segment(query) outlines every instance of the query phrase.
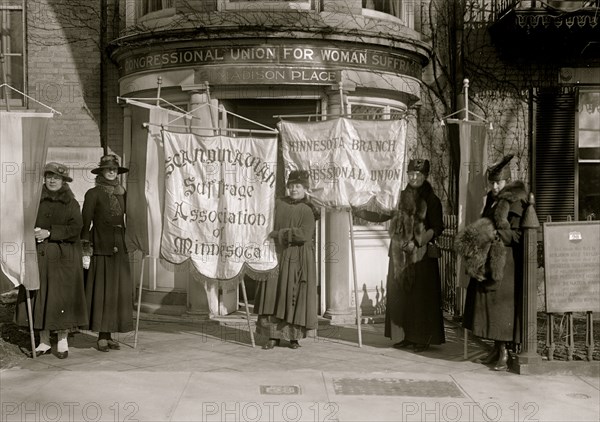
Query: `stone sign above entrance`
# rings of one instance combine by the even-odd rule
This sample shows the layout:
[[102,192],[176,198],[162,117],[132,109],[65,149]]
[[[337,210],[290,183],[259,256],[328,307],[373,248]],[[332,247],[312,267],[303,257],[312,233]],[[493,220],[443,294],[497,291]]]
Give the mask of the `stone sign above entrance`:
[[[335,82],[335,69],[354,68],[376,70],[420,78],[422,68],[419,59],[382,50],[372,49],[305,45],[301,46],[287,45],[262,45],[258,46],[229,46],[195,47],[164,49],[134,54],[119,60],[121,77],[144,71],[188,66],[197,67],[205,65],[258,65],[263,67],[256,69],[243,69],[224,76],[226,84],[231,79],[246,78],[255,82],[261,78],[272,81],[283,80],[290,82],[311,82]],[[283,69],[281,74],[275,73],[286,65],[293,66],[293,69]],[[257,72],[253,77],[244,71]],[[309,70],[297,69],[298,66],[304,66]]]

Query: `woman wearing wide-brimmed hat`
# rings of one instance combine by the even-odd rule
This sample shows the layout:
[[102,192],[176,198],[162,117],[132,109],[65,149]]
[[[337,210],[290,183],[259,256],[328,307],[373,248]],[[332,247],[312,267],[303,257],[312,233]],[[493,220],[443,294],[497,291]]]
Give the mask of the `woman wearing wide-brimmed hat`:
[[[50,162],[44,166],[44,182],[35,224],[35,233],[40,282],[40,289],[32,291],[32,302],[33,328],[39,331],[40,340],[35,353],[40,355],[51,353],[50,331],[56,331],[58,340],[56,356],[61,359],[68,357],[68,331],[87,327],[88,319],[85,301],[81,245],[79,239],[82,223],[80,207],[68,184],[72,179],[66,166],[55,162]],[[27,326],[26,293],[21,285],[15,317],[18,325]]]
[[117,156],[111,154],[102,157],[98,166],[90,172],[96,175],[96,186],[86,192],[83,208],[83,227],[81,237],[84,244],[84,252],[92,256],[86,282],[86,295],[88,311],[90,319],[89,324],[90,330],[98,332],[98,350],[104,352],[120,348],[119,342],[112,338],[111,333],[133,331],[132,305],[133,289],[125,240],[125,214],[126,192],[117,179],[118,175],[127,172],[127,168],[121,167]]

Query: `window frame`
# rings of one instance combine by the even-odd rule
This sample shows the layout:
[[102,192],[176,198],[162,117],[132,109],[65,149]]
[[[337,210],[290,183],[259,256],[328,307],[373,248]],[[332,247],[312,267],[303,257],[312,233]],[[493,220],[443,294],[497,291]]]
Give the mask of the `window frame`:
[[163,4],[161,8],[151,11],[147,11],[147,2],[151,0],[144,0],[135,3],[135,11],[136,21],[140,23],[151,20],[155,19],[166,18],[175,15],[175,0],[160,0]]
[[[585,106],[582,102],[585,95],[590,94],[594,96],[600,96],[600,87],[582,87],[577,94],[577,104],[575,124],[575,132],[576,136],[575,140],[576,162],[575,183],[576,189],[575,212],[578,221],[585,221],[587,216],[582,214],[585,210],[581,207],[586,204],[583,201],[582,195],[590,189],[582,189],[581,183],[589,178],[581,176],[582,169],[589,171],[592,165],[595,169],[596,173],[600,172],[600,157],[596,157],[600,146],[595,146],[589,147],[581,145],[580,138],[583,132],[588,132],[597,133],[600,137],[600,129],[597,128],[581,127],[581,114]],[[597,105],[592,104],[593,108],[591,113],[587,110],[588,114],[600,114],[600,100]],[[581,157],[582,149],[596,150],[596,154],[592,150],[592,157]],[[595,220],[600,219],[600,213],[593,212],[589,215]]]
[[[409,15],[408,10],[408,6],[405,0],[401,0],[400,4],[400,8],[398,12],[398,16],[393,14],[375,9],[375,5],[371,8],[366,6],[368,4],[363,5],[361,1],[362,15],[368,17],[383,20],[387,20],[399,23],[412,29],[414,29],[414,10],[411,16],[412,16],[412,20],[407,19]],[[370,0],[364,0],[367,2]]]
[[217,7],[219,11],[246,11],[250,10],[263,11],[269,11],[273,10],[282,11],[315,11],[320,0],[260,0],[256,1],[242,0],[218,0],[218,4]]
[[[23,93],[27,94],[28,90],[27,71],[27,40],[26,36],[27,32],[26,21],[26,0],[20,0],[20,5],[12,4],[6,4],[0,3],[0,15],[4,14],[4,11],[21,11],[21,33],[22,53],[4,53],[4,51],[0,51],[5,56],[4,66],[8,66],[7,64],[6,57],[20,57],[22,62],[21,76],[23,85],[21,88]],[[7,109],[8,107],[25,108],[28,106],[27,97],[23,96],[14,97],[9,94],[10,100],[4,98],[5,93],[8,92],[14,94],[12,90],[3,88],[1,93],[0,104],[0,109]],[[1,83],[10,82],[4,80],[4,74],[6,74],[0,70],[0,78],[3,78]],[[0,38],[0,48],[4,49],[3,45]],[[9,83],[9,85],[18,90],[18,88]],[[0,25],[2,21],[0,16]]]

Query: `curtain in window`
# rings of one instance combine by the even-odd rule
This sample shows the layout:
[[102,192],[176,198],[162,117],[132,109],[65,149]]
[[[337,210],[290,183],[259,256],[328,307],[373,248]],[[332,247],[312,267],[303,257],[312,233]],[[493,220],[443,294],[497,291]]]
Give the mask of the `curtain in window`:
[[144,6],[144,14],[172,7],[173,0],[145,0]]

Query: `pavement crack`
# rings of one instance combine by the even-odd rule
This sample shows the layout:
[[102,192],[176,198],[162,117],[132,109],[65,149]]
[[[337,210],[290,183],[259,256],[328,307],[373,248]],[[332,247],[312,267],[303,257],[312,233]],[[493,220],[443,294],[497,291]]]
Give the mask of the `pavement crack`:
[[166,415],[166,418],[170,421],[172,421],[172,417],[180,402],[182,397],[188,386],[191,378],[193,374],[194,373],[190,372],[184,385],[180,393],[175,401],[169,410]]

